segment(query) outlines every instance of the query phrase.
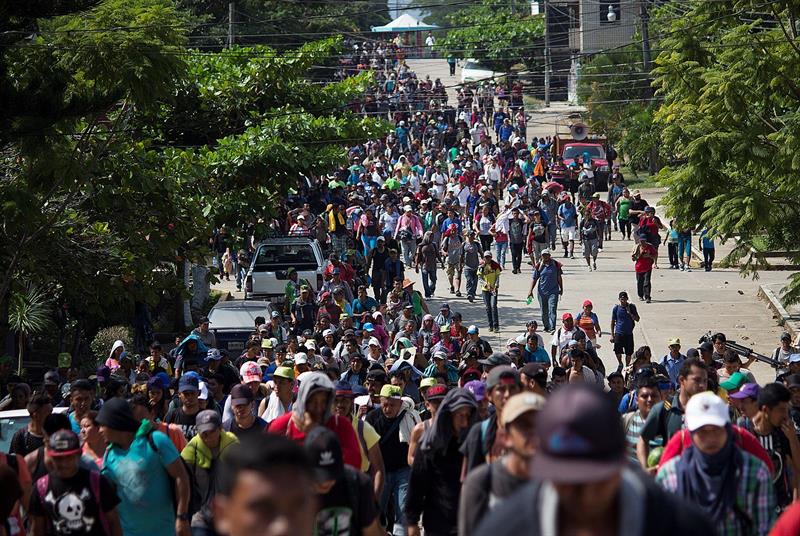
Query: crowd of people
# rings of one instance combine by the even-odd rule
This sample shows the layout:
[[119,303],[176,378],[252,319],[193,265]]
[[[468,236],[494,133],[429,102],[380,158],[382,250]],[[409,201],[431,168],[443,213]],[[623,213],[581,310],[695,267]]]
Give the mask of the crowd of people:
[[[265,223],[280,233],[315,238],[329,254],[321,287],[289,270],[284,299],[268,318],[257,318],[243,352],[237,356],[219,347],[207,317],[168,351],[154,340],[143,357],[118,340],[90,376],[73,367],[68,353],[38,382],[11,374],[11,359],[0,357],[0,409],[27,409],[31,421],[13,435],[9,452],[0,454],[0,534],[184,535],[352,535],[653,534],[790,535],[800,529],[800,351],[787,333],[772,356],[779,365],[775,382],[759,385],[749,369],[754,357],[742,358],[721,332],[691,349],[671,338],[661,350],[635,344],[633,333],[640,312],[624,291],[609,314],[617,370],[607,371],[597,352],[602,329],[593,302],[586,300],[578,314],[556,312],[564,284],[558,256],[571,257],[577,240],[589,271],[597,270],[597,256],[614,232],[632,243],[639,300],[651,301],[650,275],[662,243],[669,244],[671,268],[689,269],[692,234],[672,222],[663,243],[659,231],[667,229],[638,191],[628,191],[616,166],[610,175],[608,195],[595,192],[580,157],[564,183],[548,179],[561,164],[548,139],[526,140],[524,127],[512,121],[513,103],[493,95],[491,122],[483,104],[463,103],[449,118],[411,98],[423,85],[389,46],[369,45],[357,51],[357,67],[378,71],[376,95],[399,95],[392,112],[397,128],[385,138],[348,148],[348,163],[329,176],[305,180],[279,217]],[[536,296],[542,315],[498,347],[482,331],[500,333],[497,296],[508,250],[514,275],[530,262],[532,275],[528,299]],[[239,284],[256,236],[252,227],[232,232],[222,228],[211,242],[220,267],[228,264]],[[487,322],[464,318],[457,303],[482,298]],[[713,232],[703,232],[701,239],[709,270],[713,262]],[[445,292],[437,292],[439,269],[446,274]],[[409,277],[411,269],[421,274],[421,291]],[[451,296],[434,309],[430,297]]]

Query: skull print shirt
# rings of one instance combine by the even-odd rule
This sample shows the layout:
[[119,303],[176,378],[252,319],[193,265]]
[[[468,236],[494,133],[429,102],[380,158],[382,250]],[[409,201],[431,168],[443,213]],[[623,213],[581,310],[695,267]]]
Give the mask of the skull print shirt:
[[63,479],[53,473],[47,477],[49,481],[43,497],[39,494],[39,486],[34,485],[31,497],[30,512],[31,516],[37,516],[46,518],[46,534],[67,535],[84,535],[101,536],[105,534],[99,511],[108,512],[114,509],[119,502],[115,487],[107,478],[100,476],[99,485],[99,497],[95,496],[92,489],[89,471],[80,467],[74,477]]

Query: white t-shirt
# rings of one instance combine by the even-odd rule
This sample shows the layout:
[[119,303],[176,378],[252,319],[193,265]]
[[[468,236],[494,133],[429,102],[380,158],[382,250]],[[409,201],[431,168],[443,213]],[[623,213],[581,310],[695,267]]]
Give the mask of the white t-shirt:
[[572,330],[567,330],[562,326],[555,331],[551,344],[551,346],[556,346],[559,354],[573,338],[574,333],[576,333],[577,329],[575,326]]

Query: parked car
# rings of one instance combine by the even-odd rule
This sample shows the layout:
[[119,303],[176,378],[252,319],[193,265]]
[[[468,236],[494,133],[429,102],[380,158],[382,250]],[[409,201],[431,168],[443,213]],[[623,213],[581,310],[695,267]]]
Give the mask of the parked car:
[[[8,453],[11,441],[17,430],[27,427],[30,421],[30,415],[26,409],[12,410],[0,411],[0,452]],[[63,407],[58,407],[53,409],[53,413],[66,413],[69,408]]]
[[267,320],[271,317],[272,307],[270,301],[256,300],[232,300],[217,303],[210,311],[208,315],[211,330],[215,335],[218,348],[225,349],[238,355],[244,348],[251,335],[256,330],[255,318],[260,316]]
[[322,287],[325,262],[321,248],[317,240],[303,237],[268,238],[257,246],[245,282],[245,299],[266,298],[276,303],[283,302],[286,283],[289,278],[288,269],[293,267],[298,273],[299,279],[306,279],[315,291]]
[[461,84],[484,82],[489,82],[494,79],[501,77],[504,73],[497,73],[486,67],[479,64],[477,60],[473,59],[466,59],[462,67],[461,74]]

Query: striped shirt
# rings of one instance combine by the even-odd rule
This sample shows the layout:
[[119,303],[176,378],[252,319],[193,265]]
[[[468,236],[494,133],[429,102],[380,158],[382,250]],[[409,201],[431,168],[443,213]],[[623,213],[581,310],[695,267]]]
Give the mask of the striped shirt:
[[[740,451],[743,458],[743,464],[736,478],[738,485],[736,503],[737,509],[729,508],[726,514],[725,521],[717,527],[719,536],[732,536],[767,535],[776,518],[776,506],[775,497],[771,480],[766,464],[754,456],[744,451]],[[681,458],[673,458],[665,463],[660,469],[656,477],[656,483],[666,490],[675,493],[678,487],[677,465]],[[749,517],[749,522],[745,517]]]

